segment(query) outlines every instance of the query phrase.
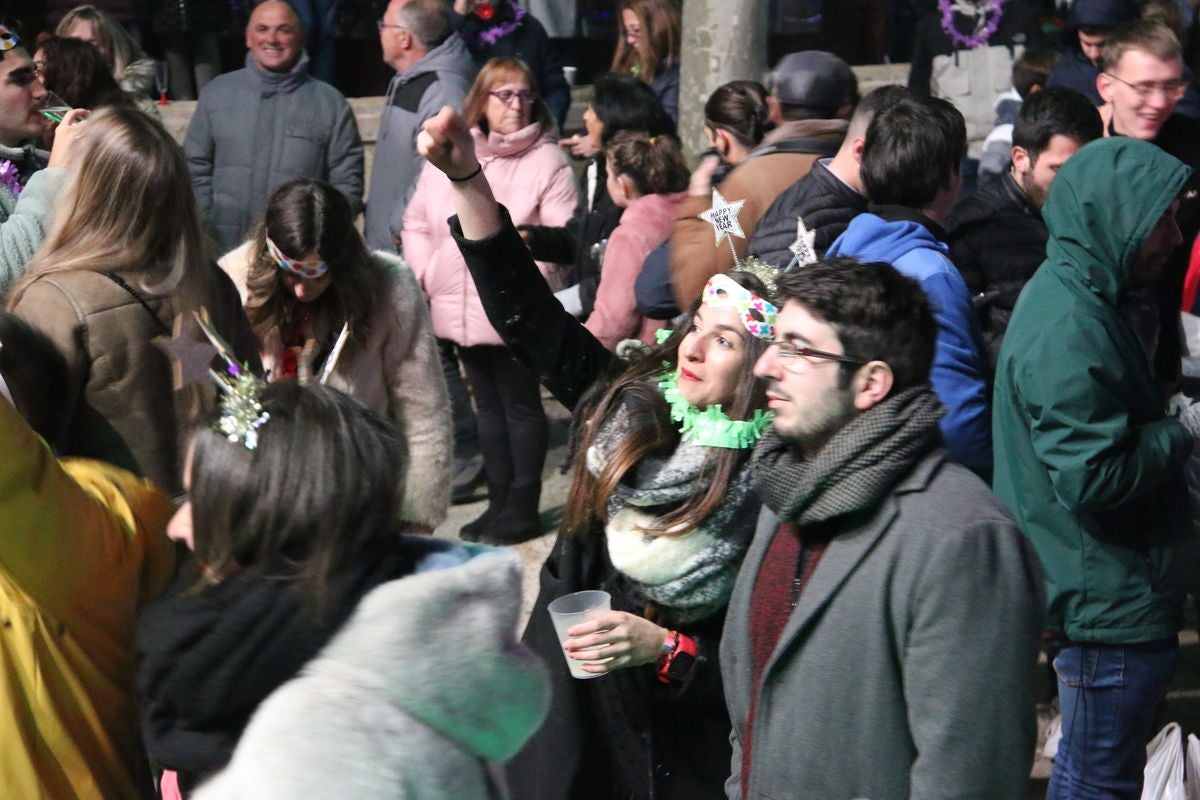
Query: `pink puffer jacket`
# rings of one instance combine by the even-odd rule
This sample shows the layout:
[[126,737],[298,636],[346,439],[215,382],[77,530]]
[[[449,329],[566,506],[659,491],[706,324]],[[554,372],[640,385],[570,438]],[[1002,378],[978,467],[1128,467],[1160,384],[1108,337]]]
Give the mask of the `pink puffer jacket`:
[[[487,319],[468,270],[450,234],[447,219],[454,215],[451,184],[442,172],[427,164],[420,175],[414,195],[404,214],[402,239],[404,256],[430,300],[435,335],[465,346],[503,344]],[[562,226],[571,218],[578,200],[576,185],[567,159],[558,146],[553,135],[534,124],[506,137],[495,133],[485,136],[478,128],[472,129],[477,155],[497,200],[508,209],[514,224]],[[551,268],[550,264],[538,263],[545,276]]]

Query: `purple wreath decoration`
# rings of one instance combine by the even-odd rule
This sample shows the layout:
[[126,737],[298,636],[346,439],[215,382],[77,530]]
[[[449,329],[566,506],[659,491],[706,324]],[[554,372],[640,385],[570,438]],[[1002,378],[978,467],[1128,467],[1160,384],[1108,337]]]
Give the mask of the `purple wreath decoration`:
[[474,40],[467,42],[470,47],[477,48],[490,47],[503,38],[515,32],[520,26],[527,13],[523,7],[516,3],[509,2],[505,4],[511,14],[510,18],[495,25],[485,28],[476,34],[463,30],[460,34],[465,39]]
[[970,50],[986,43],[997,30],[1003,15],[1003,6],[1004,0],[986,0],[980,16],[986,16],[989,8],[993,13],[981,29],[977,26],[976,31],[973,35],[965,36],[958,31],[954,24],[954,8],[951,0],[938,0],[938,7],[941,14],[941,26],[943,30],[951,39],[954,44]]
[[18,198],[23,188],[20,180],[20,175],[17,166],[10,160],[0,160],[0,186],[6,188],[14,198]]

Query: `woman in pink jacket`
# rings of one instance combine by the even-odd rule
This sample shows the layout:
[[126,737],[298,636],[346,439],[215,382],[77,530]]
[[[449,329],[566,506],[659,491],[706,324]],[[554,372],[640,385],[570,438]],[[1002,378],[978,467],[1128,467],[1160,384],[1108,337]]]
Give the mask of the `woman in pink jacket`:
[[[404,215],[402,238],[405,258],[429,298],[435,335],[456,343],[476,404],[478,433],[488,483],[489,501],[483,516],[463,527],[461,538],[500,544],[516,543],[539,535],[538,508],[548,432],[537,379],[513,359],[487,320],[473,282],[445,221],[454,213],[450,181],[470,176],[449,176],[427,165]],[[483,66],[464,103],[464,117],[471,126],[481,168],[515,224],[564,226],[577,205],[577,189],[567,159],[557,145],[549,110],[539,97],[530,68],[517,58],[494,58]],[[551,265],[539,264],[545,276]]]
[[621,131],[606,146],[607,189],[615,205],[625,210],[617,227],[609,237],[593,309],[584,325],[607,349],[614,350],[623,339],[636,338],[653,345],[654,331],[664,327],[664,323],[642,317],[636,306],[634,287],[646,257],[668,239],[689,182],[689,173],[677,140],[670,135],[648,136],[643,132]]

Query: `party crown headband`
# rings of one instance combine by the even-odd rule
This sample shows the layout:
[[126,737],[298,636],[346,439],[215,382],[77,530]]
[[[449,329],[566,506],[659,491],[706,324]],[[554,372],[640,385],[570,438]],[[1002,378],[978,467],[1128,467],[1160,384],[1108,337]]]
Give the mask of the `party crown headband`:
[[230,442],[240,443],[248,450],[256,450],[259,429],[270,420],[270,414],[263,409],[260,398],[266,383],[253,374],[246,366],[237,361],[232,349],[211,324],[205,315],[195,312],[194,316],[203,333],[227,365],[224,373],[209,368],[208,372],[222,393],[221,404],[221,414],[214,426],[215,430],[225,435]]
[[0,52],[4,52],[20,46],[21,40],[15,31],[0,23]]
[[329,269],[328,263],[323,260],[315,261],[302,261],[285,256],[268,235],[266,242],[268,252],[278,265],[282,269],[307,279],[316,279],[324,275]]
[[731,308],[736,311],[743,325],[750,334],[758,338],[770,341],[774,339],[774,328],[778,312],[778,307],[741,286],[725,274],[719,273],[709,279],[705,286],[701,301],[710,308]]

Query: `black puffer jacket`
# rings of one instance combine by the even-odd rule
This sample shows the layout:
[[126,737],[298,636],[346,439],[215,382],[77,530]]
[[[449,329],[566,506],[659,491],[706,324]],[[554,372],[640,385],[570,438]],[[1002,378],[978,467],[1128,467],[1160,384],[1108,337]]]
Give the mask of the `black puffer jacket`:
[[534,259],[552,263],[573,264],[573,271],[565,276],[565,285],[579,284],[583,319],[591,314],[600,277],[605,245],[608,238],[620,222],[623,210],[612,202],[606,187],[606,172],[604,158],[597,158],[595,188],[590,204],[588,201],[588,179],[586,170],[580,178],[580,197],[584,199],[567,225],[561,228],[532,225],[520,227],[526,234],[529,249]]
[[1009,173],[1005,172],[1000,177],[958,203],[945,223],[946,239],[951,248],[950,257],[964,279],[973,297],[987,349],[990,369],[994,371],[1001,343],[1014,305],[1023,287],[1045,259],[1048,231],[1040,213],[1031,203]]
[[788,248],[797,240],[797,217],[802,218],[808,230],[816,232],[815,243],[816,251],[820,256],[846,228],[854,217],[866,210],[867,200],[830,171],[823,160],[815,162],[810,171],[777,197],[760,220],[750,243],[748,252],[773,265],[784,267],[790,262],[792,255]]

